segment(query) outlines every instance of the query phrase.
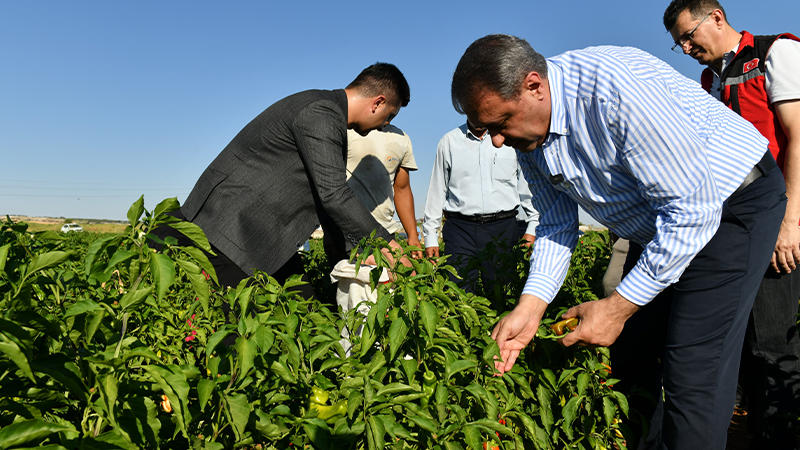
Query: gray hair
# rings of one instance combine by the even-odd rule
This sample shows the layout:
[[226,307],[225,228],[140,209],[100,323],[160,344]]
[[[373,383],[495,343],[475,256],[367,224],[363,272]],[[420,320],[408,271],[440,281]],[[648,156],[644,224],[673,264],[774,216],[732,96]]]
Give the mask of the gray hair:
[[486,89],[497,94],[504,100],[509,100],[519,95],[522,82],[530,72],[537,72],[543,79],[547,79],[547,66],[545,58],[534,50],[526,40],[511,35],[494,34],[478,39],[469,46],[460,60],[454,73],[451,88],[452,103],[457,112],[464,114],[476,100],[475,96]]

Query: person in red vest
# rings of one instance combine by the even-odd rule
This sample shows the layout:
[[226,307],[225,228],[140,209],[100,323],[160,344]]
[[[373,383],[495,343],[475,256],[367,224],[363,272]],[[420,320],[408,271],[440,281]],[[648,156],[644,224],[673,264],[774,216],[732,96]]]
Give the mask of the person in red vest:
[[769,140],[769,148],[785,177],[788,203],[770,266],[766,272],[757,295],[748,324],[740,371],[740,380],[748,405],[748,426],[754,437],[750,445],[751,449],[796,449],[793,423],[800,412],[800,339],[797,328],[798,300],[800,296],[800,164],[800,38],[788,33],[766,36],[755,36],[746,31],[738,32],[728,23],[724,8],[715,0],[673,0],[666,10],[663,19],[664,25],[674,40],[673,50],[690,56],[706,67],[700,80],[707,91],[750,122]]

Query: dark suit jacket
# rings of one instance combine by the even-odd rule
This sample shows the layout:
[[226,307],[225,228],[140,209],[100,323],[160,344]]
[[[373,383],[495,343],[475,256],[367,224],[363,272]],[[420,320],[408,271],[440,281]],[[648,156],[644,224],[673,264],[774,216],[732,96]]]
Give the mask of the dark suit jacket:
[[344,91],[309,90],[286,97],[269,107],[243,128],[203,173],[181,209],[186,218],[203,229],[211,243],[249,275],[256,268],[271,274],[285,264],[320,223],[334,223],[345,238],[345,248],[352,249],[360,239],[377,229],[379,237],[390,240],[390,234],[375,221],[371,214],[350,189],[346,183],[347,125],[347,99]]

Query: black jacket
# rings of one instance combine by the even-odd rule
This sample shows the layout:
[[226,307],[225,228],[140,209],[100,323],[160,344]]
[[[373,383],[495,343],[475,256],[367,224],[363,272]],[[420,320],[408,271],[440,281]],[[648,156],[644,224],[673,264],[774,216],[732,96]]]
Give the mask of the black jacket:
[[309,90],[286,97],[269,107],[243,128],[202,174],[181,209],[186,218],[203,229],[211,243],[249,275],[256,268],[271,274],[281,267],[309,237],[318,224],[325,223],[326,230],[339,228],[345,240],[346,249],[354,248],[359,239],[378,229],[377,236],[390,241],[390,234],[377,223],[370,213],[350,189],[346,183],[347,125],[347,99],[344,91]]

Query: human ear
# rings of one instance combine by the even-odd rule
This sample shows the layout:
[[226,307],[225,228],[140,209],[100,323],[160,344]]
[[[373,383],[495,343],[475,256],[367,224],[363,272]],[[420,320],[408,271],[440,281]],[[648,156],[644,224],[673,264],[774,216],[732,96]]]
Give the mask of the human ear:
[[721,29],[725,22],[725,18],[721,10],[717,9],[715,9],[711,14],[711,18],[718,29]]
[[372,112],[375,113],[378,109],[381,106],[386,104],[386,100],[385,96],[381,95],[380,95],[376,97],[375,97],[372,104]]
[[533,71],[528,73],[528,74],[523,81],[523,91],[532,93],[533,94],[539,94],[540,89],[543,85],[541,76],[537,72]]

